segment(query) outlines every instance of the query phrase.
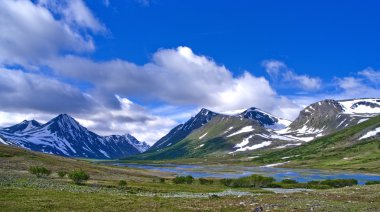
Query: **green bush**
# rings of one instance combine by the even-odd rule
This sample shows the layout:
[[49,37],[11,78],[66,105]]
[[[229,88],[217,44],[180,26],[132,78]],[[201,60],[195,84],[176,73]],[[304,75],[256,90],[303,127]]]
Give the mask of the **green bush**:
[[291,179],[286,179],[282,180],[282,183],[287,184],[295,184],[299,183],[295,180]]
[[358,183],[358,181],[354,179],[332,179],[332,180],[314,181],[309,181],[307,184],[307,188],[321,189],[334,188],[339,188],[349,186],[357,185]]
[[367,185],[371,185],[380,184],[380,180],[378,181],[368,181],[364,184]]
[[173,183],[178,184],[192,184],[194,179],[191,175],[187,175],[189,176],[177,176],[173,179]]
[[203,178],[199,178],[199,183],[202,185],[209,185],[213,184],[213,180],[211,180]]
[[29,172],[32,174],[36,175],[38,177],[49,176],[51,173],[51,171],[44,167],[38,166],[33,166],[29,168]]
[[160,183],[165,183],[165,178],[160,178]]
[[125,180],[121,180],[118,182],[118,186],[121,187],[126,187],[127,186],[127,182]]
[[335,179],[331,180],[325,180],[320,183],[323,185],[327,185],[335,188],[339,188],[349,186],[357,185],[358,183],[358,181],[354,179]]
[[71,172],[68,175],[71,180],[76,184],[81,184],[84,182],[82,181],[87,181],[90,177],[87,173],[82,170],[75,170]]
[[225,179],[221,179],[220,182],[222,185],[229,186],[232,184],[233,179],[227,178],[223,178]]
[[253,188],[257,188],[266,187],[271,184],[275,181],[275,179],[271,177],[267,177],[259,175],[252,175],[250,176],[244,177],[236,179],[222,179],[221,182],[223,184],[230,187],[238,187]]
[[62,177],[66,176],[67,172],[65,171],[58,171],[57,173],[60,178],[64,178]]

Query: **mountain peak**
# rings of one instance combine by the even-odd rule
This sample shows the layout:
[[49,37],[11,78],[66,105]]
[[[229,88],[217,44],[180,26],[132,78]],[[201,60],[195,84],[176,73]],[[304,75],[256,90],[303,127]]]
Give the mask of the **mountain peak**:
[[72,130],[81,131],[87,131],[87,129],[86,129],[77,122],[74,118],[67,114],[61,114],[51,120],[47,123],[44,125],[46,126],[52,131]]
[[195,116],[205,116],[212,115],[216,115],[218,114],[214,112],[205,108],[202,108],[198,114]]
[[25,120],[20,123],[3,129],[5,131],[11,133],[20,133],[32,130],[37,128],[41,126],[42,125],[38,122],[34,120]]
[[252,107],[239,114],[239,116],[244,118],[254,120],[258,122],[263,126],[269,126],[274,125],[278,122],[278,118],[275,117],[264,111],[260,109],[255,107]]

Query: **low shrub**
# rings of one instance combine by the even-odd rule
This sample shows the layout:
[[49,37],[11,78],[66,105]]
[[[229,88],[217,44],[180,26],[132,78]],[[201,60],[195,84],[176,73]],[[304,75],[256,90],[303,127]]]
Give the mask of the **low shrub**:
[[220,182],[222,185],[229,186],[229,188],[232,184],[233,179],[227,178],[223,178],[225,179],[221,179]]
[[357,185],[358,183],[359,182],[355,179],[335,179],[331,180],[325,180],[320,183],[323,185],[327,185],[335,188],[339,188],[349,186]]
[[213,184],[213,180],[211,180],[203,178],[199,178],[199,183],[202,185],[209,185]]
[[291,179],[285,179],[281,181],[282,183],[287,184],[295,184],[299,183],[295,180]]
[[319,189],[338,188],[349,186],[357,185],[358,183],[358,181],[354,179],[328,179],[330,180],[316,181],[309,181],[307,184],[307,188]]
[[254,175],[256,174],[249,176],[236,179],[222,179],[221,182],[223,184],[230,187],[238,187],[253,188],[257,188],[266,187],[271,184],[275,181],[275,179],[271,177],[267,177],[259,175]]
[[380,180],[378,181],[368,181],[364,184],[367,185],[371,185],[380,184]]
[[51,173],[51,171],[44,167],[38,166],[33,166],[29,168],[29,172],[32,174],[36,175],[38,177],[49,176]]
[[65,171],[58,171],[57,173],[60,178],[62,178],[66,176],[67,172]]
[[71,180],[76,184],[78,184],[78,185],[83,183],[83,181],[87,181],[90,177],[87,173],[82,170],[75,170],[71,172],[68,175]]
[[165,178],[160,178],[160,183],[165,183]]
[[121,187],[126,187],[127,186],[127,182],[125,180],[121,180],[118,182],[118,186]]
[[192,184],[194,180],[194,178],[190,175],[186,176],[177,176],[173,179],[173,183],[178,184]]

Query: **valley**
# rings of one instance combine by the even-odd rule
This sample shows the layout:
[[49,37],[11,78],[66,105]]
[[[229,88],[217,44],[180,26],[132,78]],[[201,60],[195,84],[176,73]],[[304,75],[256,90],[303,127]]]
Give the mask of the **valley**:
[[[251,108],[231,114],[218,113],[204,109],[184,123],[177,126],[150,148],[130,135],[100,136],[88,130],[67,114],[62,114],[44,124],[31,120],[0,130],[0,205],[4,211],[23,210],[55,210],[64,207],[68,210],[117,211],[122,207],[128,207],[128,210],[185,211],[201,210],[206,211],[251,211],[260,207],[270,211],[299,211],[312,210],[343,211],[348,210],[373,211],[380,210],[379,184],[380,180],[380,110],[380,99],[326,100],[312,104],[301,111],[297,119],[292,122],[273,116],[257,108]],[[73,183],[69,174],[79,170],[90,176],[88,180],[80,184]],[[48,175],[39,178],[30,171],[31,167],[42,167],[49,171]],[[260,178],[268,179],[271,183],[255,186]],[[14,203],[18,197],[23,199],[20,204]],[[183,178],[184,182],[177,181]]]

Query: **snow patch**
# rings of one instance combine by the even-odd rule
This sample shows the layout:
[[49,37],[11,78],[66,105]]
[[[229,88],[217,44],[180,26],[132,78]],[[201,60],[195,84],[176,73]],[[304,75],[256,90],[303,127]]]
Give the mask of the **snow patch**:
[[259,166],[262,167],[266,167],[266,168],[279,166],[282,165],[289,163],[291,161],[287,161],[287,162],[278,163],[270,164],[263,166]]
[[203,139],[208,133],[207,131],[206,133],[205,133],[199,137],[199,140]]
[[231,137],[238,134],[249,132],[253,131],[255,129],[251,126],[248,126],[244,127],[238,131],[229,135],[227,135],[227,137]]
[[358,124],[368,120],[368,118],[363,118],[365,119],[360,119],[358,122]]
[[244,141],[240,142],[242,143],[236,144],[234,148],[240,148],[246,146],[248,143],[249,145],[249,138],[250,140],[253,136],[254,135],[250,135],[250,136],[242,140]]
[[299,146],[303,144],[301,143],[296,143],[292,144],[287,144],[273,148],[276,149],[281,149],[293,146]]
[[379,133],[380,133],[380,127],[379,127],[375,129],[366,133],[366,134],[359,138],[359,140],[365,139],[376,135]]
[[242,151],[253,150],[258,149],[271,145],[272,142],[270,141],[267,141],[263,142],[259,144],[255,144],[255,145],[242,148],[240,148],[234,151],[237,152]]

